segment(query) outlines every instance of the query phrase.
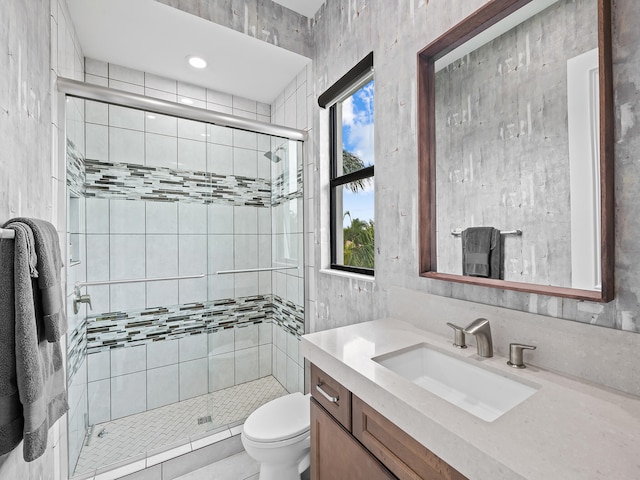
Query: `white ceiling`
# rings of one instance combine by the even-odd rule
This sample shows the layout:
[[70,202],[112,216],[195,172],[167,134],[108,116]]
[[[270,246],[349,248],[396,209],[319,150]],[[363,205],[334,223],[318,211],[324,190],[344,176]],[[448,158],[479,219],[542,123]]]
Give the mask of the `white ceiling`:
[[[305,57],[152,0],[68,0],[71,17],[86,57],[108,62],[267,103],[271,103],[310,60]],[[209,65],[205,70],[197,70],[189,66],[185,58],[189,55],[202,56]],[[305,0],[278,0],[282,4],[288,2],[302,4],[313,3]]]
[[274,2],[279,4],[296,12],[307,17],[312,18],[320,7],[326,0],[273,0]]

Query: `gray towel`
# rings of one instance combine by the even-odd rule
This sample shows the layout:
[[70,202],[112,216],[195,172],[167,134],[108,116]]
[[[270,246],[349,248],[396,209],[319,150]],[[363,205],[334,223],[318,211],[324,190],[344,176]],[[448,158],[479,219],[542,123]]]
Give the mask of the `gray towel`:
[[33,263],[33,250],[30,246],[35,244],[38,257],[42,256],[35,236],[27,224],[14,222],[6,226],[16,231],[12,250],[5,241],[1,244],[0,289],[0,320],[2,324],[0,342],[0,438],[0,455],[12,450],[23,438],[23,456],[26,461],[33,461],[46,451],[48,430],[68,409],[61,347],[59,341],[51,342],[46,336],[46,324],[43,312],[42,293],[39,283],[44,271],[39,271],[37,281],[31,267]]
[[502,256],[501,239],[500,231],[492,227],[471,227],[466,229],[462,233],[462,265],[463,275],[501,279]]
[[35,243],[31,244],[35,250],[37,261],[36,265],[38,282],[41,297],[44,325],[45,338],[50,342],[56,342],[66,331],[66,319],[63,306],[63,297],[61,283],[61,274],[62,262],[60,250],[58,233],[52,224],[44,220],[25,218],[14,218],[5,224],[5,228],[12,224],[17,222],[26,224],[32,230]]

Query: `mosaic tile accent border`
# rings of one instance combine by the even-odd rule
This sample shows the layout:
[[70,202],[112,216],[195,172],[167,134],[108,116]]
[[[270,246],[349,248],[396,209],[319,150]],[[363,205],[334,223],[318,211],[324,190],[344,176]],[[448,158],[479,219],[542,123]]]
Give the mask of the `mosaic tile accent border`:
[[194,334],[215,332],[221,329],[230,328],[246,323],[260,323],[270,321],[276,323],[298,337],[304,333],[304,314],[302,308],[290,302],[284,302],[280,297],[269,295],[261,295],[240,298],[189,304],[127,312],[114,312],[88,318],[86,326],[87,353],[93,353],[126,346],[130,347],[156,341],[179,338]]
[[73,141],[67,139],[66,145],[67,165],[66,169],[67,175],[67,185],[71,193],[78,196],[84,196],[84,187],[86,179],[85,174],[85,160],[83,154],[78,150]]
[[67,334],[67,353],[68,385],[71,385],[74,377],[86,357],[87,351],[87,332],[86,327],[87,323],[86,318],[75,328]]
[[277,295],[273,295],[273,310],[271,320],[278,325],[287,331],[299,337],[304,334],[304,308],[290,301],[286,301]]
[[276,206],[289,200],[302,197],[303,193],[303,166],[299,165],[297,173],[297,186],[296,191],[288,193],[288,175],[286,178],[284,173],[279,175],[272,183],[271,188],[271,206]]
[[167,201],[172,202],[178,201],[196,203],[265,207],[270,206],[271,196],[270,180],[238,176],[217,174],[197,171],[177,170],[161,167],[153,167],[135,164],[102,162],[86,158],[86,178],[85,189],[87,197],[114,198],[133,200]]

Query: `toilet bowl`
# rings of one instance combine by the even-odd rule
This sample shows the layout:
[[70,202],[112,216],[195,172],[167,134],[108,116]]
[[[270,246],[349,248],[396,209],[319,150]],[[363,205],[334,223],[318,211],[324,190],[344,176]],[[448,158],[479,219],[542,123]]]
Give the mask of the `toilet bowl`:
[[241,440],[247,454],[260,463],[260,480],[299,480],[302,472],[309,466],[310,458],[310,395],[305,395],[297,392],[273,400],[255,410],[247,419],[244,424]]

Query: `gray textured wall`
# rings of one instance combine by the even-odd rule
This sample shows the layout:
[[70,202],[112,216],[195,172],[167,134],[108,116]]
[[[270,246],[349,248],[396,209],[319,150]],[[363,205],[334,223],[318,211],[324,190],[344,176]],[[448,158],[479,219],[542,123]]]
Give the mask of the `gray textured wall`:
[[311,58],[313,51],[313,46],[311,36],[311,20],[270,0],[155,0],[157,1],[261,40]]
[[[312,329],[322,329],[371,319],[388,313],[387,295],[392,285],[483,303],[632,331],[640,333],[640,316],[638,298],[640,291],[640,217],[636,214],[640,200],[640,122],[638,118],[640,102],[640,30],[636,27],[640,14],[640,3],[635,0],[615,0],[613,7],[613,39],[616,129],[615,161],[616,173],[616,299],[606,305],[425,279],[418,277],[417,190],[416,95],[416,52],[486,2],[478,0],[402,0],[397,2],[351,1],[328,0],[315,17],[314,38],[316,53],[314,59],[316,96],[339,78],[370,51],[375,51],[376,110],[376,282],[372,283],[315,271],[317,310],[310,323]],[[320,131],[326,118],[314,103],[314,137],[311,143],[315,176],[323,179],[326,155],[319,144],[326,139]],[[316,197],[322,200],[314,205],[316,265],[322,265],[322,249],[327,237],[322,229],[327,189],[316,182]]]
[[0,13],[0,110],[0,135],[2,152],[0,156],[0,223],[18,215],[49,218],[51,202],[51,114],[49,46],[50,30],[50,0],[11,0],[3,3]]
[[504,280],[571,287],[571,215],[569,175],[569,145],[567,115],[567,60],[597,47],[597,0],[562,0],[515,28],[449,65],[436,74],[437,172],[438,272],[462,274],[461,238],[450,235],[450,229],[485,225],[505,230],[522,229],[522,237],[504,236]]

